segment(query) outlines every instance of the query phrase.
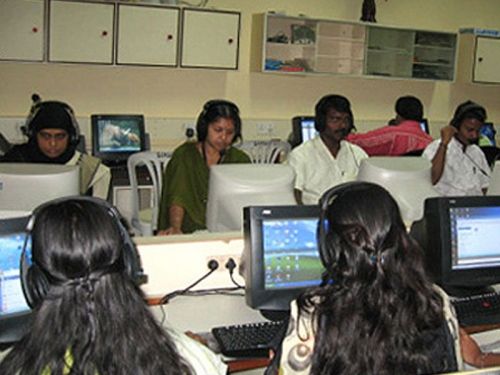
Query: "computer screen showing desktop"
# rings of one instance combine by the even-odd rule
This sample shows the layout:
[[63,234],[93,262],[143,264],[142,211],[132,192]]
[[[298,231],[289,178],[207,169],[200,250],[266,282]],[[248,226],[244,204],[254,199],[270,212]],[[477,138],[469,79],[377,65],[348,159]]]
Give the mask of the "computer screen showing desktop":
[[281,164],[221,164],[210,167],[208,200],[207,202],[206,223],[208,230],[212,232],[240,231],[242,227],[243,208],[247,206],[260,205],[292,205],[296,203],[294,198],[293,187],[295,175],[293,170],[290,166]]
[[449,294],[458,296],[481,293],[487,290],[491,285],[500,283],[500,232],[500,196],[472,196],[467,197],[439,197],[427,199],[425,203],[425,218],[413,224],[411,233],[422,246],[425,252],[427,268],[437,284],[442,286]]
[[128,156],[134,153],[146,150],[146,135],[143,115],[127,115],[93,114],[91,118],[92,148],[92,154],[101,159],[107,164],[120,163],[126,162]]
[[305,206],[263,206],[245,207],[244,212],[244,251],[245,273],[245,290],[246,302],[250,307],[266,312],[272,311],[276,312],[287,311],[291,301],[307,288],[317,286],[321,283],[323,268],[318,252],[316,236],[319,214],[319,206]]
[[[22,289],[20,277],[20,261],[21,253],[25,243],[26,237],[25,230],[29,217],[20,217],[16,218],[0,219],[0,344],[6,344],[18,341],[26,331],[31,313],[30,309],[26,303]],[[27,241],[28,251],[31,242]]]

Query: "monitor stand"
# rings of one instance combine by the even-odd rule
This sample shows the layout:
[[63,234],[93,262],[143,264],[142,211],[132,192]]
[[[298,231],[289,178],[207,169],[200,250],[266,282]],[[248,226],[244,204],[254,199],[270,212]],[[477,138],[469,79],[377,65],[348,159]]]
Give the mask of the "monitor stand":
[[282,321],[288,319],[290,312],[289,310],[259,310],[262,316],[268,320],[273,321]]

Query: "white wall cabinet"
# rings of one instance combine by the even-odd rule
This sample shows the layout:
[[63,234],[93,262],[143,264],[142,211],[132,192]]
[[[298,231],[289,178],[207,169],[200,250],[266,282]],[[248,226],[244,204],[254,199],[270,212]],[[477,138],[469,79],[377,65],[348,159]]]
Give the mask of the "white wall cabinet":
[[295,73],[326,73],[403,78],[442,80],[454,80],[455,70],[457,34],[450,33],[389,27],[356,22],[312,19],[271,14],[263,14],[263,21],[254,16],[254,27],[263,28],[262,34],[254,38],[254,42],[262,44],[259,70],[266,72]]
[[130,64],[168,66],[177,66],[177,61],[179,19],[179,8],[154,7],[118,4],[117,55],[117,64]]
[[181,67],[196,68],[238,69],[239,41],[240,19],[240,13],[236,12],[216,11],[211,11],[196,9],[183,9],[183,27],[182,40]]
[[44,11],[44,0],[2,0],[0,3],[0,60],[9,60],[43,61],[44,57],[44,38],[45,34]]
[[486,83],[500,83],[500,71],[499,67],[500,59],[500,31],[483,29],[462,29],[460,36],[459,75],[461,79],[467,82]]
[[101,3],[79,2],[56,0],[51,0],[50,5],[49,16],[49,31],[48,60],[52,62],[90,63],[107,64],[113,64],[114,28],[114,3]]

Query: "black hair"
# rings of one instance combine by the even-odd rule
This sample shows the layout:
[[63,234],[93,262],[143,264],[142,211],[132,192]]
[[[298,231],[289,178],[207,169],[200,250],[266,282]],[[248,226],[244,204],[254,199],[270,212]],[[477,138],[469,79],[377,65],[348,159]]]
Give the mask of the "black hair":
[[425,274],[422,252],[414,240],[408,235],[396,202],[384,188],[372,183],[361,183],[347,186],[327,206],[325,214],[325,231],[324,246],[320,246],[321,258],[327,274],[324,285],[309,290],[298,298],[299,314],[313,310],[313,321],[318,322],[315,332],[314,352],[312,357],[311,374],[372,374],[435,373],[434,369],[443,369],[457,365],[448,363],[448,357],[442,358],[444,344],[438,337],[447,326],[443,311],[443,301]]
[[227,118],[233,120],[235,133],[232,143],[241,138],[241,119],[239,113],[239,108],[232,102],[224,100],[211,100],[206,102],[197,120],[196,128],[198,141],[202,142],[206,139],[208,132],[208,126],[220,118]]
[[189,366],[179,355],[171,336],[160,327],[146,305],[142,291],[125,271],[125,267],[117,267],[123,257],[122,238],[114,219],[104,207],[90,201],[67,200],[61,203],[47,205],[38,213],[32,232],[32,257],[50,280],[47,296],[34,308],[32,322],[27,334],[16,344],[0,365],[0,374],[39,374],[47,372],[54,374],[64,373],[89,375],[102,374],[192,374]]
[[347,113],[350,119],[354,123],[350,104],[349,100],[345,97],[340,95],[326,95],[319,100],[315,107],[315,128],[318,132],[322,132],[326,127],[326,119],[327,113],[331,108],[339,112]]
[[421,101],[417,97],[413,96],[403,96],[398,98],[395,105],[395,111],[398,115],[404,119],[408,120],[421,121],[423,117],[423,105]]
[[487,120],[487,114],[486,109],[482,106],[472,101],[468,100],[468,101],[464,102],[457,106],[453,117],[451,121],[451,125],[458,129],[463,121],[467,119],[475,119],[483,123]]

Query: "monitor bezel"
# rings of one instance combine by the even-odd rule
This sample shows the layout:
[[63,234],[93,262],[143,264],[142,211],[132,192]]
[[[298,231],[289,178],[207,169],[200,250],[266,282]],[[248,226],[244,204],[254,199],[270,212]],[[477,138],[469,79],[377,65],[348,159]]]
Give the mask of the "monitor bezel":
[[[9,314],[0,315],[0,345],[2,346],[11,344],[21,339],[25,333],[30,321],[32,315],[32,311],[29,307],[27,310],[14,312]],[[0,236],[4,236],[17,233],[21,234],[26,232],[26,227],[31,216],[20,216],[22,217],[4,218],[0,218]]]
[[426,236],[427,234],[426,259],[426,263],[437,283],[452,294],[460,293],[460,290],[466,291],[476,289],[480,290],[491,286],[500,283],[500,266],[496,266],[481,268],[467,269],[453,269],[451,245],[451,227],[450,208],[483,207],[500,207],[500,196],[464,196],[462,197],[445,197],[431,198],[426,201],[425,212],[425,217],[427,221]]
[[308,218],[319,219],[320,209],[318,205],[298,205],[293,206],[259,206],[245,207],[243,211],[244,257],[246,265],[245,276],[245,290],[246,302],[249,307],[263,311],[288,311],[290,302],[303,292],[305,288],[298,288],[276,289],[270,290],[265,288],[264,282],[265,278],[263,261],[264,262],[262,231],[262,225],[265,220],[294,219]]
[[[115,163],[116,162],[126,162],[129,156],[138,152],[146,151],[146,136],[144,115],[140,114],[92,114],[91,117],[92,151],[92,155],[100,159],[105,162]],[[140,139],[140,150],[136,151],[116,152],[101,151],[99,141],[99,122],[105,120],[136,121],[139,127]]]

